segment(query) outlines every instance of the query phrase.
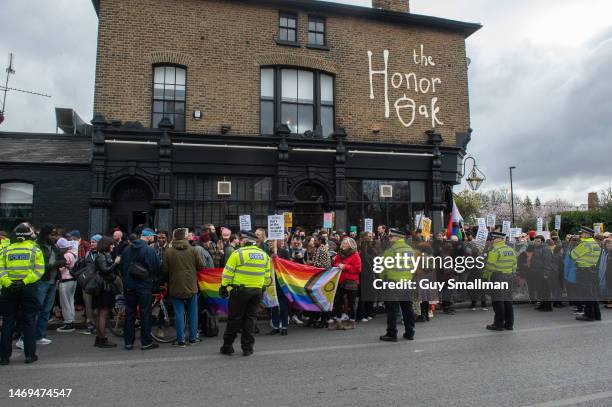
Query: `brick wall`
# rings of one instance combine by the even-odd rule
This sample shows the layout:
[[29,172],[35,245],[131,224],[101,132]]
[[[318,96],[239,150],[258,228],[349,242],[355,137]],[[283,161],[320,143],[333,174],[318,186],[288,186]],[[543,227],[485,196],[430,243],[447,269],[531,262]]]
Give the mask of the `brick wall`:
[[372,0],[372,8],[379,8],[393,11],[404,12],[409,12],[409,0]]
[[[259,69],[262,64],[284,63],[326,70],[336,75],[336,125],[345,127],[351,140],[403,143],[426,143],[425,131],[432,128],[432,120],[416,113],[414,122],[408,127],[402,125],[395,112],[395,101],[405,95],[431,114],[432,97],[437,97],[438,119],[445,124],[435,126],[442,133],[446,144],[454,145],[454,132],[465,132],[469,127],[468,88],[464,38],[462,34],[422,27],[401,25],[357,17],[326,14],[329,51],[307,48],[308,13],[297,10],[282,10],[298,12],[298,32],[300,48],[276,45],[279,9],[245,2],[202,0],[140,0],[137,4],[121,0],[102,0],[99,13],[99,39],[96,76],[95,111],[102,113],[108,120],[139,121],[149,127],[151,117],[152,63],[170,62],[187,65],[187,86],[186,127],[188,132],[218,133],[222,124],[231,124],[231,134],[259,134]],[[373,70],[383,70],[383,52],[389,49],[389,98],[390,118],[385,118],[383,75],[375,75],[373,88],[375,99],[371,101],[367,51],[372,51]],[[429,94],[406,89],[406,74],[414,73],[425,89],[429,85]],[[422,44],[425,55],[431,56],[435,66],[415,65],[413,51],[420,53]],[[196,122],[191,113],[195,109],[203,111],[203,119]],[[409,122],[411,109],[403,109],[403,121]],[[397,90],[392,85],[392,76],[396,71],[395,84],[403,83]],[[408,78],[413,85],[414,75]]]

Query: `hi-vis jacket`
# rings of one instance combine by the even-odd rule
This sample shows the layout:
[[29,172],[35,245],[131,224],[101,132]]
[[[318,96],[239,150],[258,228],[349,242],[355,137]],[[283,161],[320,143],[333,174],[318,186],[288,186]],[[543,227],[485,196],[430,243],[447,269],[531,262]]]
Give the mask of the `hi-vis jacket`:
[[489,280],[493,273],[510,274],[516,273],[517,263],[517,256],[515,251],[503,241],[500,241],[492,244],[490,251],[488,252],[485,266],[483,274],[483,278]]
[[243,247],[234,251],[230,256],[227,261],[222,274],[221,286],[243,286],[251,288],[264,288],[265,282],[270,280],[271,276],[271,264],[270,257],[261,249],[254,245]]
[[601,252],[601,247],[595,242],[593,238],[583,238],[580,242],[570,253],[571,259],[576,262],[576,266],[579,268],[586,268],[595,267],[600,256]]
[[44,273],[45,269],[44,259],[42,251],[35,242],[28,240],[11,244],[0,249],[0,285],[3,287],[9,287],[14,281],[21,280],[26,285],[38,281]]
[[[395,260],[392,268],[385,267],[381,276],[384,281],[393,281],[398,282],[402,280],[412,280],[415,272],[417,271],[412,260],[416,260],[417,255],[415,251],[404,239],[400,239],[382,253],[384,258],[390,257],[396,259],[398,253],[401,260],[400,264],[395,264]],[[408,262],[404,265],[404,260],[405,254],[407,254]]]

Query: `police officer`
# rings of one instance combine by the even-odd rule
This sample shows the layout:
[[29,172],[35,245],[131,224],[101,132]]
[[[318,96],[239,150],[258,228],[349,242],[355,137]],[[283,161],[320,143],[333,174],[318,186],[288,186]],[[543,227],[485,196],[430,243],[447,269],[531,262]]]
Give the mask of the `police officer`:
[[34,234],[30,226],[22,223],[15,228],[11,237],[11,243],[0,250],[0,285],[2,289],[0,296],[0,314],[3,320],[0,342],[0,365],[8,365],[12,350],[12,337],[18,312],[21,316],[21,322],[24,338],[25,363],[32,363],[39,359],[36,354],[35,329],[35,321],[40,306],[37,296],[37,287],[35,283],[39,281],[45,270],[43,253],[33,240]]
[[515,250],[506,244],[506,234],[499,232],[491,232],[489,235],[493,242],[487,255],[483,278],[494,282],[507,283],[507,289],[492,290],[492,303],[495,315],[494,318],[494,323],[486,326],[487,329],[496,331],[513,330],[514,318],[512,296],[512,279],[517,267],[517,256]]
[[582,321],[601,321],[601,313],[597,299],[598,274],[596,268],[597,263],[601,253],[601,248],[593,238],[594,230],[583,225],[580,229],[580,242],[570,253],[570,257],[576,264],[576,282],[580,291],[580,298],[584,303],[584,315],[577,316],[576,319]]
[[223,298],[229,297],[228,318],[225,332],[223,337],[224,343],[220,350],[222,354],[230,355],[234,352],[233,343],[238,333],[241,332],[241,345],[244,357],[252,354],[255,340],[253,335],[257,311],[262,298],[263,289],[267,281],[271,280],[271,271],[270,258],[263,250],[256,246],[257,237],[254,233],[243,231],[241,235],[241,248],[233,252],[227,261],[223,271],[221,285],[219,293]]
[[[391,228],[388,233],[388,242],[389,246],[383,253],[383,258],[393,258],[393,267],[387,267],[387,263],[383,261],[384,269],[381,275],[383,282],[390,282],[411,281],[415,271],[413,261],[409,258],[414,258],[416,254],[413,248],[406,243],[405,234],[401,231],[397,229]],[[412,301],[415,296],[415,290],[407,289],[388,289],[383,295],[390,301],[385,301],[385,306],[387,314],[387,331],[385,335],[380,336],[379,340],[393,342],[397,342],[397,318],[400,308],[403,316],[405,331],[403,338],[409,340],[413,340],[415,331],[415,319]],[[396,264],[399,258],[401,264]]]

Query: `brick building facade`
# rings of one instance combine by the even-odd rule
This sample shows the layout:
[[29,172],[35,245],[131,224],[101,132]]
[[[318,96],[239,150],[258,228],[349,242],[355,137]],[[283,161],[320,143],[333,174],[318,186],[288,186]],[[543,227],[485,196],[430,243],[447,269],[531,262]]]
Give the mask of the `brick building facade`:
[[[321,226],[323,211],[335,211],[336,228],[362,227],[365,218],[402,227],[410,226],[416,212],[423,211],[433,217],[435,230],[443,227],[443,214],[449,195],[447,187],[458,182],[458,169],[470,137],[469,106],[465,41],[480,25],[411,14],[407,0],[373,0],[373,9],[311,0],[264,0],[255,2],[226,0],[141,0],[136,3],[117,0],[92,0],[99,18],[93,129],[87,134],[91,187],[88,193],[89,231],[103,231],[117,224],[129,230],[142,222],[164,229],[212,222],[237,227],[238,215],[251,212],[256,226],[264,225],[267,213],[294,211],[295,223],[311,227]],[[231,182],[230,194],[219,193],[219,182]],[[391,185],[391,196],[381,194],[383,185]]]

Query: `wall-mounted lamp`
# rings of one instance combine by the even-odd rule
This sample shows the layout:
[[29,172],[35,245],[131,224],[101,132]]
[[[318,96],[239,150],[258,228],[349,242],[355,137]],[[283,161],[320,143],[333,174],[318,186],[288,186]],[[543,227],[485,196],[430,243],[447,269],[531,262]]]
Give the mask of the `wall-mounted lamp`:
[[193,113],[193,118],[197,120],[200,120],[202,118],[202,114],[201,110],[194,110]]

